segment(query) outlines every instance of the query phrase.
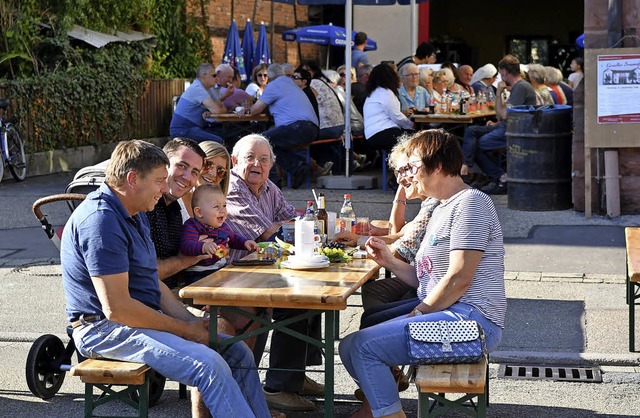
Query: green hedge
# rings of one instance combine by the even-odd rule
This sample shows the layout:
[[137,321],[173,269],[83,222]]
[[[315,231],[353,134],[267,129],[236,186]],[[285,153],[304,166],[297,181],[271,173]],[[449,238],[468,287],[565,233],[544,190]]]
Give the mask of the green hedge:
[[75,65],[70,65],[64,70],[33,77],[10,80],[0,80],[6,87],[6,96],[12,100],[12,114],[20,119],[19,128],[23,135],[27,152],[46,151],[116,141],[127,138],[127,125],[130,119],[136,117],[136,100],[141,92],[146,75],[142,65],[148,54],[148,47],[143,43],[113,44],[90,53],[79,52],[82,56]]

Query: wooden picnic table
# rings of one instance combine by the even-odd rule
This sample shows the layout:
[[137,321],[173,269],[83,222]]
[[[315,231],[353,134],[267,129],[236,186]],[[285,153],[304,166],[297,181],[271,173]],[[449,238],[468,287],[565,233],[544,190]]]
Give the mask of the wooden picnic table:
[[[180,290],[180,297],[193,299],[194,304],[210,305],[210,312],[217,312],[218,307],[224,306],[233,311],[261,324],[261,328],[232,338],[219,343],[217,339],[217,324],[216,315],[210,316],[210,346],[217,349],[255,335],[273,330],[277,330],[300,338],[324,349],[325,355],[325,398],[324,417],[333,417],[334,389],[334,341],[337,311],[347,309],[347,298],[378,273],[380,267],[371,259],[355,259],[345,263],[332,263],[327,267],[318,269],[300,270],[287,269],[278,262],[265,266],[228,266]],[[317,310],[323,311],[325,320],[325,339],[308,341],[309,337],[290,330],[278,322],[273,323],[269,320],[237,308],[242,307],[293,308],[301,310],[301,314],[285,322],[290,323],[317,315]],[[249,255],[244,259],[254,259],[258,256],[254,253]]]
[[495,111],[487,111],[483,112],[476,112],[463,115],[455,114],[414,114],[410,117],[416,124],[437,123],[452,124],[471,124],[477,121],[490,118],[496,115]]
[[251,122],[267,122],[269,119],[268,115],[263,113],[255,115],[251,115],[251,114],[240,116],[235,113],[213,114],[205,112],[204,116],[207,121],[211,122],[228,123]]

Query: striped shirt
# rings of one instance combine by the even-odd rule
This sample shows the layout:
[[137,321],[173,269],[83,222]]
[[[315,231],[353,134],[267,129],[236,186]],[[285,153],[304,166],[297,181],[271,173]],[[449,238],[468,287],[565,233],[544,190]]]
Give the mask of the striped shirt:
[[423,301],[445,275],[449,266],[449,255],[452,250],[478,250],[484,253],[475,273],[471,285],[458,301],[474,306],[488,319],[503,329],[507,306],[504,279],[504,248],[501,227],[492,201],[487,195],[475,189],[468,189],[458,193],[435,209],[430,220],[421,246],[416,256],[416,271],[419,282],[418,297]]
[[[194,218],[190,218],[184,223],[180,240],[180,250],[184,255],[192,256],[204,254],[203,248],[205,243],[198,238],[202,235],[205,235],[213,240],[216,245],[223,245],[231,249],[244,249],[244,245],[247,239],[240,235],[233,232],[225,221],[219,228],[214,228],[204,224]],[[217,263],[221,259],[215,255],[210,258],[201,261],[196,265],[203,266],[211,266]]]
[[[248,239],[255,240],[276,222],[290,221],[296,217],[295,207],[285,200],[281,190],[272,182],[268,180],[260,187],[257,197],[241,177],[232,170],[227,198],[227,221],[232,231]],[[232,250],[230,253],[232,261],[244,257],[248,251]]]

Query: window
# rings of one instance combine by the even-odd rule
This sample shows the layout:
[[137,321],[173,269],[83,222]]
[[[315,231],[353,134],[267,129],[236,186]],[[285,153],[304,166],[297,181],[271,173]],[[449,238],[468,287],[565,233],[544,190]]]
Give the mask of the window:
[[548,65],[550,60],[550,54],[549,50],[550,44],[550,39],[541,37],[507,37],[507,52],[517,57],[521,63],[535,63],[544,65]]

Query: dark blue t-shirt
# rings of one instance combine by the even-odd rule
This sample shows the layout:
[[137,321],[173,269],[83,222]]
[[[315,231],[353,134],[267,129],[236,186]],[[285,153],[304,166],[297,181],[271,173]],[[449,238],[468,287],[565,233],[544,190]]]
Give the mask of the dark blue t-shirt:
[[64,291],[67,305],[66,311],[70,320],[76,318],[81,314],[103,314],[91,277],[110,275],[127,272],[129,276],[129,292],[131,297],[156,310],[160,310],[160,295],[155,248],[151,240],[149,222],[143,212],[131,217],[106,183],[97,190],[89,194],[84,202],[73,212],[64,229],[61,245],[61,261]]

